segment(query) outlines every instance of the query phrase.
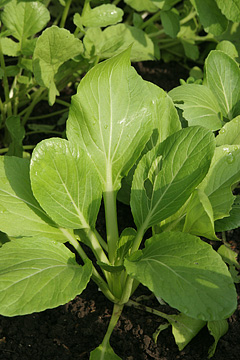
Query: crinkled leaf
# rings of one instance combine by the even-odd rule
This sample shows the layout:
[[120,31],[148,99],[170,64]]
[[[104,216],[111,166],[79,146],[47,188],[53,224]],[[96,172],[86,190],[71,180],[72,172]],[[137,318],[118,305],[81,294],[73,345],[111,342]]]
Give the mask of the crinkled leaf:
[[174,38],[176,37],[180,29],[180,27],[179,16],[177,12],[171,9],[171,10],[166,11],[162,11],[160,15],[161,15],[161,20],[165,33],[171,37]]
[[216,0],[216,2],[219,8],[220,8],[222,12],[227,18],[228,19],[234,22],[239,22],[240,20],[240,5],[239,0]]
[[200,19],[201,23],[206,31],[211,33],[216,36],[220,35],[221,34],[227,29],[228,23],[227,19],[225,17],[222,13],[217,4],[215,0],[194,0],[195,5]]
[[146,286],[158,297],[160,297],[170,305],[187,315],[196,319],[207,321],[212,320],[219,320],[229,317],[237,307],[237,295],[233,281],[227,267],[218,254],[213,250],[211,246],[194,236],[189,234],[178,232],[164,232],[154,236],[146,241],[145,248],[134,253],[130,258],[126,259],[124,264],[129,275],[136,279]]
[[75,255],[62,244],[50,240],[45,238],[34,237],[11,241],[3,245],[0,250],[0,313],[5,316],[11,316],[22,315],[42,311],[49,308],[53,308],[66,303],[82,292],[91,278],[92,266],[90,260],[85,266],[80,266],[75,259]]
[[73,58],[81,53],[83,49],[82,42],[67,30],[56,26],[52,26],[44,31],[38,38],[34,52],[33,59],[33,66],[34,74],[38,83],[42,86],[49,88],[49,101],[51,105],[54,103],[56,95],[60,94],[59,93],[56,86],[54,78],[59,68],[62,64],[68,60]]
[[190,127],[181,130],[168,137],[165,141],[144,156],[139,163],[134,174],[131,195],[131,207],[135,223],[138,228],[142,225],[145,229],[156,224],[174,214],[185,202],[191,194],[195,187],[199,184],[206,174],[209,168],[214,148],[214,138],[212,133],[206,129],[201,127]]
[[25,136],[25,130],[23,125],[21,123],[20,118],[21,117],[12,115],[6,119],[6,127],[8,130],[11,140],[7,154],[9,156],[15,156],[22,157],[23,151],[23,146],[22,142]]
[[152,132],[151,120],[153,112],[151,94],[147,85],[129,64],[130,48],[128,50],[115,57],[99,64],[89,71],[79,85],[77,94],[73,96],[67,126],[67,135],[69,140],[81,147],[91,158],[97,170],[103,184],[105,191],[119,190],[120,186],[121,178],[129,171],[139,156],[145,144]]
[[213,211],[214,220],[221,219],[229,215],[232,205],[234,201],[234,197],[232,194],[232,185],[233,185],[240,181],[240,146],[236,145],[226,145],[217,147],[214,154],[209,171],[205,178],[199,186],[199,188],[203,190],[208,197],[211,203]]
[[237,262],[238,254],[238,253],[230,248],[230,246],[224,244],[219,247],[218,252],[226,263],[229,265],[229,270],[235,283],[239,283],[240,281],[240,275],[238,270],[240,270],[240,265],[238,261]]
[[209,349],[208,353],[209,357],[207,358],[210,358],[214,355],[217,345],[218,342],[221,337],[227,333],[228,329],[228,324],[227,320],[223,319],[222,320],[214,321],[209,321],[207,325],[208,329],[213,337],[214,337],[214,341],[215,340],[213,344]]
[[219,133],[216,137],[216,144],[217,146],[226,145],[240,145],[240,116],[238,116],[231,121],[225,124],[219,132]]
[[17,0],[13,0],[6,5],[5,6],[1,18],[5,26],[12,31],[12,35],[21,42],[25,37],[25,39],[35,34],[43,29],[50,19],[50,14],[46,7],[40,2],[23,2],[17,3]]
[[183,116],[188,122],[189,126],[200,125],[205,127],[211,130],[217,130],[221,128],[222,122],[220,116],[220,108],[216,98],[212,92],[207,86],[194,84],[184,84],[186,85],[179,86],[170,91],[169,94],[177,107],[183,110]]
[[240,72],[238,64],[229,56],[223,52],[218,50],[215,50],[210,52],[205,62],[206,72],[206,78],[208,87],[210,88],[217,99],[223,116],[230,120],[231,120],[238,115],[237,111],[239,106],[240,96],[239,87],[240,89]]
[[240,195],[237,195],[235,199],[229,214],[229,216],[225,217],[222,219],[216,221],[215,224],[215,228],[218,232],[231,230],[240,227]]
[[219,240],[215,234],[214,223],[213,210],[210,202],[207,196],[204,192],[197,188],[192,195],[186,210],[186,216],[183,231],[195,235],[202,236],[209,239],[214,240]]
[[120,357],[116,355],[108,341],[98,346],[95,350],[91,351],[90,356],[90,360],[121,360],[121,358]]
[[115,24],[121,21],[122,21],[123,14],[124,14],[122,9],[115,6],[116,5],[110,4],[103,4],[92,9],[88,8],[87,11],[85,10],[83,15],[82,16],[82,24],[87,27],[104,27]]
[[45,140],[38,144],[34,151],[32,156],[30,173],[32,189],[35,196],[43,208],[48,214],[59,226],[73,229],[88,228],[95,225],[96,220],[100,205],[102,193],[101,185],[96,172],[88,156],[83,151],[66,140],[55,138]]
[[155,58],[159,58],[159,49],[155,47],[152,41],[143,30],[124,24],[118,24],[116,25],[110,26],[103,30],[102,32],[100,28],[92,28],[88,29],[84,38],[84,44],[88,54],[90,55],[93,54],[97,55],[103,59],[109,58],[115,55],[120,53],[132,45],[131,57],[131,61],[136,61],[155,60]]
[[32,193],[29,176],[29,162],[27,159],[5,156],[7,157],[0,157],[0,230],[13,237],[32,236],[44,236],[58,241],[65,242],[66,238],[52,221],[41,208]]
[[159,9],[158,8],[156,5],[154,5],[153,1],[149,0],[124,0],[125,3],[129,5],[134,9],[140,12],[140,11],[144,11],[155,12]]

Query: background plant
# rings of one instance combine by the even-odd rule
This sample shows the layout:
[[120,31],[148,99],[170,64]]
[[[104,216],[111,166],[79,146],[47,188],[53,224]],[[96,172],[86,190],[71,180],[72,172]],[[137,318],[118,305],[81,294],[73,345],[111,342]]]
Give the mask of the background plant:
[[[129,300],[139,283],[146,285],[158,298],[162,298],[179,311],[178,315],[171,316],[157,312],[171,324],[179,349],[183,348],[206,323],[215,338],[215,347],[219,337],[227,331],[227,319],[236,308],[236,293],[233,279],[220,255],[215,252],[212,247],[197,237],[201,220],[208,215],[207,226],[212,225],[212,212],[220,218],[228,217],[233,201],[232,188],[240,179],[240,145],[228,145],[231,155],[222,146],[216,147],[213,132],[201,126],[194,126],[183,129],[170,97],[158,87],[141,79],[130,65],[130,48],[121,54],[97,65],[85,76],[72,100],[67,126],[67,139],[53,138],[40,142],[34,150],[31,161],[13,156],[1,157],[0,177],[0,228],[9,238],[0,251],[0,304],[1,314],[8,316],[21,315],[57,306],[71,300],[84,289],[91,278],[114,304],[112,317],[106,334],[101,345],[91,353],[90,359],[119,359],[110,346],[109,340],[124,305],[136,305]],[[131,189],[130,204],[136,228],[126,228],[119,236],[118,229],[116,198],[123,178],[139,160],[134,174]],[[103,239],[97,231],[95,225],[102,197],[105,209],[107,237]],[[68,241],[82,259],[81,265],[76,262],[74,255],[65,245]],[[84,250],[83,243],[93,251],[92,262]],[[143,242],[145,232],[153,227],[153,235]],[[186,216],[182,216],[183,210],[191,208]],[[199,218],[200,210],[203,215]]]

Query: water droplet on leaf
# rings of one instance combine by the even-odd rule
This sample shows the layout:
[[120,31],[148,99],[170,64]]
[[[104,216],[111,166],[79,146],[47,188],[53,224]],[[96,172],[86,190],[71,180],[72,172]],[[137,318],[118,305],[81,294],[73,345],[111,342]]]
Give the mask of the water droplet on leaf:
[[228,164],[232,164],[233,163],[235,159],[234,155],[230,152],[229,154],[228,152],[226,159]]
[[220,134],[224,134],[226,131],[223,127],[219,132]]

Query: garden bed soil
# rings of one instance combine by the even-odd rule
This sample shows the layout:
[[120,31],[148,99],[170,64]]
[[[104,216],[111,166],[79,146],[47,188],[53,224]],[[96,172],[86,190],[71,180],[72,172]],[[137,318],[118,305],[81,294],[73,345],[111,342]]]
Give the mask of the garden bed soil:
[[[113,305],[98,290],[95,284],[90,283],[83,293],[67,304],[54,309],[50,309],[40,313],[36,313],[20,317],[18,316],[11,318],[0,316],[0,360],[88,360],[90,352],[101,343],[109,322]],[[214,340],[205,326],[200,332],[180,353],[171,333],[171,326],[159,335],[156,345],[152,337],[158,326],[166,321],[157,316],[126,306],[111,337],[111,344],[117,354],[124,360],[204,360],[208,358],[208,350]],[[178,85],[176,79],[188,77],[186,70],[177,64],[140,63],[136,65],[137,70],[144,78],[157,84],[167,91]],[[229,320],[229,331],[219,341],[213,360],[235,360],[240,358],[240,301],[238,296],[238,308]],[[125,205],[119,204],[119,214],[121,221],[121,226],[130,226],[132,221],[130,211]],[[233,248],[239,253],[240,247],[240,229],[227,233],[227,239]],[[167,313],[174,311],[166,305],[160,305],[155,298],[151,298],[141,303]],[[144,287],[139,287],[133,298],[143,294],[147,296],[151,293]],[[103,219],[101,214],[98,220],[101,232],[103,224]],[[237,291],[240,296],[240,287],[238,283]]]

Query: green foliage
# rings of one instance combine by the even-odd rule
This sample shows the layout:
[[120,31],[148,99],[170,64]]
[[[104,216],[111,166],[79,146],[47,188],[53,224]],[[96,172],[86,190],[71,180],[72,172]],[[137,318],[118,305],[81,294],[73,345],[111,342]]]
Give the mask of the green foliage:
[[[212,247],[197,236],[201,235],[216,239],[215,221],[229,216],[234,200],[232,190],[240,180],[240,145],[235,143],[239,138],[220,134],[216,141],[211,129],[197,125],[183,129],[170,97],[157,87],[143,80],[130,65],[130,48],[93,67],[79,84],[77,94],[73,96],[67,123],[67,139],[51,138],[40,142],[33,151],[31,161],[15,156],[0,157],[0,230],[9,236],[0,249],[0,313],[7,316],[15,316],[54,307],[69,301],[84,290],[91,278],[109,300],[114,302],[113,312],[108,329],[101,345],[91,353],[90,359],[120,359],[109,344],[110,337],[125,304],[132,304],[129,300],[140,282],[147,287],[181,313],[171,317],[163,313],[159,314],[172,326],[173,334],[181,350],[206,323],[215,339],[212,355],[218,340],[225,330],[225,320],[236,310],[237,298],[233,277],[234,258],[223,251],[221,257]],[[136,228],[126,228],[119,237],[116,199],[119,189],[125,199],[129,197]],[[106,228],[107,236],[104,240],[95,228],[96,221],[102,197],[105,209]],[[230,93],[235,79],[225,91],[226,97],[224,105],[236,109],[237,94],[230,99]],[[55,81],[60,64],[56,57],[56,66],[49,61],[49,78]],[[235,73],[236,67],[223,52],[217,51],[217,55],[224,54],[224,66]],[[78,254],[84,264],[78,263],[66,244],[70,244]],[[67,34],[65,29],[51,28],[40,36],[56,30],[58,34]],[[92,252],[91,262],[82,247],[83,242]],[[145,241],[146,231],[151,227],[154,234]],[[130,179],[126,188],[123,179],[131,173]],[[231,274],[223,260],[228,259],[231,269]],[[69,34],[73,42],[80,42]],[[66,55],[65,61],[73,61]],[[225,139],[235,144],[226,144]],[[221,92],[215,97],[221,99]],[[161,6],[167,6],[167,0]],[[211,65],[211,53],[208,60]],[[213,79],[208,78],[209,85]]]

